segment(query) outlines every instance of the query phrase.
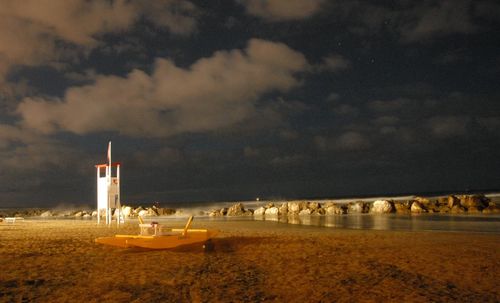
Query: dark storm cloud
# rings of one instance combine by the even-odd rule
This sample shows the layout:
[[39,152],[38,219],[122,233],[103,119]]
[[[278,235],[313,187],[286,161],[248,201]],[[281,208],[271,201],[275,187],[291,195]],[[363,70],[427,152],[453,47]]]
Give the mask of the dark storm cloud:
[[93,165],[105,160],[105,143],[112,138],[115,158],[124,163],[123,196],[125,200],[168,200],[247,199],[259,196],[286,197],[322,196],[495,187],[500,181],[497,175],[500,125],[498,42],[492,38],[500,26],[500,5],[494,1],[394,1],[386,4],[378,1],[266,0],[187,1],[181,0],[145,1],[5,1],[0,8],[0,166],[0,204],[77,202],[94,203],[95,187]]
[[330,7],[334,15],[344,21],[353,34],[368,35],[387,33],[394,35],[404,43],[424,42],[432,38],[442,37],[452,34],[468,34],[487,31],[492,28],[482,23],[484,19],[493,20],[497,22],[500,15],[499,5],[493,1],[452,0],[438,1],[422,1],[418,2],[404,1],[399,1],[388,3],[383,3],[375,1],[334,1],[326,3],[325,6]]
[[15,1],[5,0],[0,7],[0,74],[0,80],[7,93],[10,84],[4,80],[12,68],[18,66],[28,66],[49,65],[59,68],[66,68],[81,56],[85,56],[102,43],[98,36],[108,33],[125,31],[132,27],[141,16],[148,18],[159,26],[167,28],[173,33],[184,34],[192,32],[196,26],[195,20],[192,16],[195,8],[190,2],[179,0],[173,0],[155,1],[151,3],[147,1],[86,1],[82,0],[60,1]]

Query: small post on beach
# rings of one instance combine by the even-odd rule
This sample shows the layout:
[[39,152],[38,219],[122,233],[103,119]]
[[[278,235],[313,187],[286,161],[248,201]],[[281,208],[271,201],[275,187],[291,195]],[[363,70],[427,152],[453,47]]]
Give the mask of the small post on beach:
[[[108,163],[95,165],[97,172],[97,223],[100,224],[101,215],[104,214],[106,219],[106,225],[111,225],[113,214],[112,210],[114,209],[118,226],[121,220],[120,189],[120,168],[121,164],[117,162],[113,163],[111,161],[111,140],[108,145],[107,157]],[[116,168],[114,172],[112,167]]]

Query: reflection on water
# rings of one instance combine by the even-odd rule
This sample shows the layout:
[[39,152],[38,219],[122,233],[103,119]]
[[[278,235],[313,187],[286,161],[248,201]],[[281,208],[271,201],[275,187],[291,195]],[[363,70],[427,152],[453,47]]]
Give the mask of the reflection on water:
[[303,225],[334,228],[352,229],[395,230],[418,231],[452,231],[500,233],[500,216],[482,215],[439,215],[435,214],[431,215],[402,215],[390,214],[382,215],[360,214],[351,214],[347,215],[315,216],[293,216],[287,217],[267,216],[220,218],[204,218],[209,220],[256,221],[266,221],[277,222],[294,225]]
[[446,215],[370,215],[362,214],[356,215],[316,216],[297,216],[280,219],[280,222],[291,224],[295,224],[330,227],[335,228],[358,229],[393,230],[403,230],[422,231],[426,230],[445,231],[491,232],[496,233],[500,233],[500,216],[468,216]]
[[[314,215],[282,217],[272,216],[211,217],[207,216],[196,216],[196,221],[228,221],[245,223],[261,223],[271,222],[279,224],[283,227],[287,225],[294,226],[300,225],[345,229],[378,230],[430,231],[472,232],[493,233],[500,234],[500,215],[455,215],[433,214],[409,215],[385,214],[378,215],[372,214],[349,214],[345,215]],[[146,222],[155,221],[164,224],[170,224],[174,223],[182,227],[188,216],[160,216],[158,217],[146,217]],[[48,218],[34,217],[29,220],[59,220],[68,220],[68,217],[52,217]],[[136,223],[137,219],[133,218],[129,218],[125,221]],[[73,218],[73,220],[84,220],[82,219],[77,219]]]

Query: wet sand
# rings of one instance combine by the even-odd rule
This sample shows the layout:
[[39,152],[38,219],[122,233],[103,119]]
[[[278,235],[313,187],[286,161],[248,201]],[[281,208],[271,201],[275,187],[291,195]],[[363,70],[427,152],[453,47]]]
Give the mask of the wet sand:
[[137,225],[134,221],[119,228],[97,227],[93,221],[65,220],[28,220],[13,225],[0,222],[0,302],[255,302],[259,301],[288,302],[500,302],[500,234],[344,230],[309,226],[292,226],[284,224],[264,222],[198,221],[192,227],[218,228],[221,232],[213,242],[214,250],[205,253],[200,245],[169,251],[148,251],[136,249],[121,249],[94,244],[95,237],[123,233],[137,233]]

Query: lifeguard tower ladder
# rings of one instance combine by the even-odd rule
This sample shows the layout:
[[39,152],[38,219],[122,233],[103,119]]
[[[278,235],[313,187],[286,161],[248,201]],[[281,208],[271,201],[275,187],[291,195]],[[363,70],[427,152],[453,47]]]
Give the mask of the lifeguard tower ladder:
[[121,214],[120,195],[120,169],[121,163],[117,162],[113,163],[111,161],[111,140],[108,145],[108,151],[107,153],[108,163],[95,165],[97,172],[97,223],[100,224],[101,218],[104,215],[106,219],[105,221],[107,225],[111,225],[113,214],[113,208],[115,211],[115,215],[118,226],[123,219]]

